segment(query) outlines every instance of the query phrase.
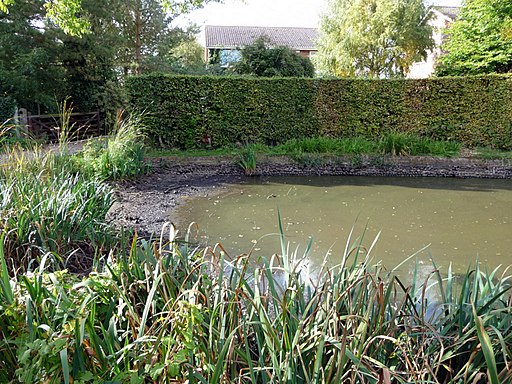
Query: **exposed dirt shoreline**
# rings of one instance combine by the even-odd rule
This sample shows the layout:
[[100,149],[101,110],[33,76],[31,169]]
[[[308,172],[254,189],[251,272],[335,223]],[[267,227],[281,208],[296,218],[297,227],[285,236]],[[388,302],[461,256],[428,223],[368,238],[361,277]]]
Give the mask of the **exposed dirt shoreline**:
[[153,166],[151,174],[140,177],[135,180],[116,184],[115,187],[117,199],[109,213],[109,218],[114,224],[128,228],[133,228],[143,235],[160,232],[164,223],[168,221],[176,221],[175,210],[178,205],[183,203],[185,196],[208,196],[227,184],[242,182],[250,177],[334,175],[339,176],[380,176],[425,177],[488,178],[512,179],[512,160],[484,160],[466,157],[452,159],[427,157],[410,157],[358,158],[356,162],[349,158],[328,159],[323,165],[307,166],[296,163],[288,158],[278,157],[259,158],[255,176],[246,176],[234,159],[221,157],[191,158],[168,157],[152,160]]

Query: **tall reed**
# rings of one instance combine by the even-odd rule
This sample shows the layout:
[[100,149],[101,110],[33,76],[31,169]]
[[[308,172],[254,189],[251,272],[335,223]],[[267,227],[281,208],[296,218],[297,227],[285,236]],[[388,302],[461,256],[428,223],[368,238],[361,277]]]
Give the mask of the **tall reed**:
[[105,222],[105,216],[113,201],[111,188],[96,178],[87,178],[76,172],[69,156],[64,156],[54,153],[42,153],[35,149],[29,154],[17,151],[11,152],[0,172],[0,231],[5,234],[5,251],[11,270],[21,269],[23,271],[36,265],[44,254],[50,252],[53,260],[59,268],[66,267],[70,261],[81,263],[92,259],[98,247],[110,245],[109,240],[114,235]]
[[118,111],[112,131],[112,135],[104,140],[94,140],[89,142],[84,149],[84,151],[76,156],[76,161],[83,172],[105,179],[122,179],[135,176],[148,171],[148,166],[144,160],[145,149],[144,148],[144,137],[142,133],[142,125],[140,116],[133,115],[125,116],[124,111]]
[[[511,382],[512,313],[509,277],[495,270],[487,273],[477,268],[468,271],[457,283],[450,269],[444,278],[434,265],[427,281],[419,281],[416,273],[411,285],[406,285],[371,259],[371,248],[350,237],[340,265],[333,267],[325,266],[312,277],[306,273],[308,250],[303,254],[291,250],[283,237],[280,253],[255,261],[249,253],[230,259],[222,247],[198,249],[176,239],[174,227],[170,227],[170,241],[142,241],[133,240],[129,252],[113,252],[104,269],[82,280],[65,272],[47,273],[42,266],[30,276],[17,276],[11,279],[2,271],[0,306],[3,314],[0,326],[0,380],[64,382],[78,381],[228,383],[436,383]],[[441,298],[431,302],[432,292]]]

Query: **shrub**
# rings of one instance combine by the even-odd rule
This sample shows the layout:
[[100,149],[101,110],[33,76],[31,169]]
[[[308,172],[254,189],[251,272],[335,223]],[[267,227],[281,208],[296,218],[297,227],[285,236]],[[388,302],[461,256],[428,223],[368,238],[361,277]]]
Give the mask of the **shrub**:
[[2,96],[4,97],[0,97],[0,124],[2,124],[10,119],[14,117],[15,112],[16,108],[16,102],[12,97],[6,96]]
[[155,75],[128,78],[126,85],[131,105],[137,110],[146,112],[144,119],[148,136],[154,143],[183,148],[200,147],[207,136],[215,147],[247,142],[278,145],[292,139],[327,136],[335,138],[362,137],[373,141],[390,133],[410,134],[442,141],[455,141],[467,146],[490,146],[503,149],[512,149],[512,76],[490,76],[411,80],[389,79],[378,80],[358,79],[253,78],[173,76]]
[[241,51],[241,59],[234,66],[234,71],[239,74],[243,74],[266,77],[313,77],[315,72],[314,67],[309,58],[303,57],[288,47],[286,46],[271,46],[271,42],[268,38],[260,37],[251,44],[245,46]]

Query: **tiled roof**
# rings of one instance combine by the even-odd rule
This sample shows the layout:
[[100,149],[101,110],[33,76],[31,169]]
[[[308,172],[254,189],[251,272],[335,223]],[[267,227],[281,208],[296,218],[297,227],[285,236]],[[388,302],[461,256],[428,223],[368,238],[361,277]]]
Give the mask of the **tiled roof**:
[[215,26],[205,25],[206,48],[223,48],[232,49],[239,48],[252,43],[258,38],[262,36],[269,38],[271,43],[277,46],[283,45],[296,50],[316,50],[316,40],[318,36],[318,31],[314,28],[284,27],[266,27],[244,26]]
[[461,9],[461,7],[457,7],[451,6],[453,7],[447,6],[434,6],[434,9],[454,20],[457,18],[459,13]]

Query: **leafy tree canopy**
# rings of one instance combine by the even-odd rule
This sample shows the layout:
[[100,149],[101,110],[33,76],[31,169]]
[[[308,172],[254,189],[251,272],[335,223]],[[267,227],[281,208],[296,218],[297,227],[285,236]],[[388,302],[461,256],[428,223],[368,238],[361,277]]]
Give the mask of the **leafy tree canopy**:
[[432,30],[428,24],[427,10],[423,4],[422,0],[329,0],[329,11],[323,18],[321,22],[321,35],[319,41],[319,51],[315,58],[315,62],[319,70],[326,75],[343,76],[388,77],[404,76],[413,63],[426,57],[428,48],[433,47]]
[[182,42],[172,50],[168,58],[174,72],[185,73],[200,73],[205,71],[205,55],[204,48],[195,40],[190,39]]
[[159,0],[82,0],[81,8],[89,23],[89,33],[80,37],[67,34],[53,23],[48,21],[46,0],[17,0],[9,8],[9,13],[0,12],[0,96],[15,99],[18,106],[26,108],[33,113],[53,112],[56,102],[70,96],[76,111],[83,111],[115,109],[122,98],[116,86],[122,75],[135,72],[171,71],[173,62],[168,56],[181,42],[193,39],[196,29],[184,30],[169,27],[171,17],[163,11]]
[[241,51],[241,60],[235,64],[234,69],[236,73],[267,77],[314,77],[314,67],[309,59],[301,56],[286,46],[282,46],[270,47],[268,39],[261,37],[252,44],[245,46]]
[[467,0],[457,19],[448,31],[448,38],[443,46],[445,54],[441,56],[436,72],[439,75],[472,75],[490,73],[503,73],[512,72],[512,0]]
[[[66,33],[72,35],[81,36],[88,33],[91,25],[88,17],[84,14],[82,6],[82,0],[45,0],[45,7],[47,11],[47,16]],[[208,2],[217,0],[160,0],[161,5],[165,11],[175,15],[188,12],[196,8],[199,8]],[[8,12],[10,6],[16,3],[16,0],[0,0],[0,12]]]

